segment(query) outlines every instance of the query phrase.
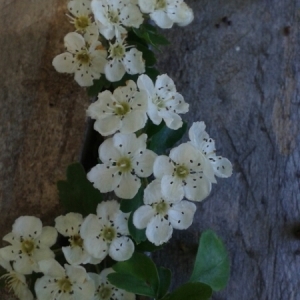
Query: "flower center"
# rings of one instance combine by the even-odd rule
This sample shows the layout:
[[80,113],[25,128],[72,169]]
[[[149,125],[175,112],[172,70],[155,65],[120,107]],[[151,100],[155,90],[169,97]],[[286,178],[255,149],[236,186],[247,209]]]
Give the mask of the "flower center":
[[161,97],[157,96],[158,97],[153,98],[153,102],[157,107],[158,108],[160,109],[165,108],[165,103],[163,99]]
[[175,172],[176,176],[180,178],[181,179],[185,179],[189,174],[189,170],[186,166],[182,165],[178,165],[180,166],[177,166]]
[[75,235],[71,237],[70,240],[71,247],[75,247],[77,246],[82,248],[83,246],[83,239],[79,236],[81,235]]
[[131,164],[131,160],[127,157],[123,157],[121,158],[117,161],[116,166],[119,168],[120,172],[127,172],[131,171],[132,167]]
[[35,245],[33,241],[28,240],[24,240],[21,245],[22,251],[28,254],[31,254],[33,251],[35,247],[34,247]]
[[165,215],[168,209],[168,204],[165,202],[161,202],[157,204],[155,208],[157,213],[162,214],[160,215]]
[[116,45],[111,45],[109,50],[110,52],[111,57],[114,58],[123,58],[125,54],[125,47],[121,44],[114,44]]
[[164,9],[166,6],[166,1],[164,0],[158,0],[156,1],[155,10]]
[[114,228],[110,227],[106,227],[105,229],[104,227],[103,233],[103,235],[102,233],[104,239],[107,241],[111,242],[116,236],[116,232]]
[[124,116],[125,115],[130,111],[130,107],[128,103],[126,102],[123,102],[119,103],[115,103],[115,114],[120,116]]
[[80,16],[75,19],[75,23],[74,24],[76,29],[79,30],[85,30],[90,24],[90,20],[88,16]]
[[101,286],[99,290],[99,296],[101,300],[109,300],[111,296],[112,292],[112,291],[109,287],[105,286]]
[[72,288],[72,284],[69,280],[68,278],[64,278],[62,279],[57,282],[60,289],[61,290],[64,292],[70,292]]
[[108,10],[108,14],[107,16],[110,22],[116,24],[120,21],[119,20],[118,13],[115,12],[110,10],[109,12]]
[[76,55],[76,59],[81,63],[84,64],[88,64],[90,61],[90,56],[87,51],[83,51],[81,52]]

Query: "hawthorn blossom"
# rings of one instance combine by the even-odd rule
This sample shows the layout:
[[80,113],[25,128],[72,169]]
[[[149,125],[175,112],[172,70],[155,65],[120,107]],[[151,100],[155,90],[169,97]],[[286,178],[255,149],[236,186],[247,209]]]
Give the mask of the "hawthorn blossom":
[[27,284],[25,276],[13,270],[9,262],[4,260],[0,255],[0,266],[4,268],[8,273],[5,274],[0,277],[0,280],[3,279],[5,280],[5,284],[9,292],[12,290],[17,297],[21,300],[33,300],[34,298]]
[[90,277],[94,280],[96,288],[93,300],[135,300],[135,294],[126,291],[118,288],[114,286],[108,281],[107,276],[108,275],[114,272],[112,268],[108,268],[103,270],[102,270],[100,274],[90,273],[88,273]]
[[150,14],[150,18],[161,28],[171,28],[175,22],[182,26],[188,25],[193,19],[193,13],[191,9],[181,0],[138,0],[138,3],[142,12],[145,13]]
[[65,45],[67,52],[63,53],[59,55],[54,58],[52,63],[57,72],[64,73],[75,73],[74,80],[81,86],[89,86],[93,85],[93,80],[101,78],[101,73],[104,73],[104,67],[106,63],[106,57],[107,53],[104,49],[101,43],[98,41],[93,42],[90,46],[87,45],[85,39],[79,34],[75,32],[67,34],[64,39]]
[[145,126],[147,119],[146,110],[147,112],[147,97],[146,93],[137,91],[136,84],[131,80],[126,82],[126,87],[119,87],[114,90],[113,94],[107,90],[98,95],[98,100],[90,105],[87,111],[87,115],[96,120],[94,124],[94,129],[104,136],[113,134],[118,130],[122,133],[133,133]]
[[187,201],[179,201],[175,199],[167,199],[162,195],[161,188],[161,181],[156,179],[148,185],[144,192],[144,205],[140,207],[134,212],[133,219],[133,223],[138,229],[142,229],[146,228],[146,235],[149,241],[158,246],[168,241],[171,237],[173,232],[173,228],[182,230],[188,228],[192,223],[196,208],[195,204]]
[[98,40],[99,36],[99,32],[98,27],[96,23],[92,21],[91,13],[91,0],[70,0],[68,3],[68,8],[69,12],[74,16],[68,15],[67,15],[70,19],[72,24],[74,24],[76,31],[79,32],[83,34],[85,40],[90,44]]
[[143,74],[139,76],[137,83],[139,89],[147,92],[148,98],[148,109],[147,113],[152,122],[157,125],[160,124],[163,119],[167,126],[172,129],[177,129],[181,127],[183,123],[181,118],[177,113],[184,113],[188,112],[189,104],[186,103],[182,95],[176,92],[176,88],[174,83],[172,79],[166,74],[158,76],[154,86],[153,82],[148,76]]
[[40,219],[32,216],[22,216],[15,220],[13,225],[12,232],[4,236],[2,240],[9,242],[11,245],[0,249],[0,254],[4,260],[13,262],[13,269],[17,272],[23,274],[30,274],[33,272],[39,272],[38,261],[54,257],[54,253],[49,248],[56,242],[57,234],[55,228],[47,226],[43,227]]
[[143,17],[137,5],[133,1],[129,0],[92,0],[91,6],[101,34],[108,40],[112,40],[115,36],[120,37],[127,34],[127,30],[123,27],[131,27],[138,28],[143,22]]
[[105,66],[105,73],[106,77],[109,81],[113,82],[121,80],[126,72],[131,75],[145,73],[145,63],[142,56],[142,52],[138,51],[135,47],[130,46],[132,48],[128,51],[125,50],[130,47],[126,45],[123,40],[117,38],[114,44],[110,43],[110,46],[108,50],[109,54],[107,63]]
[[149,177],[152,173],[153,165],[156,155],[153,151],[146,149],[147,134],[143,134],[138,137],[133,133],[127,134],[116,133],[113,137],[105,140],[99,147],[99,157],[103,164],[98,164],[90,170],[86,177],[93,183],[95,188],[99,189],[101,193],[106,193],[112,191],[114,191],[117,196],[124,199],[132,199],[136,194],[141,185],[140,177]]
[[89,277],[84,268],[80,266],[74,266],[65,264],[63,268],[58,262],[53,259],[45,260],[39,262],[40,269],[44,274],[44,276],[38,279],[35,284],[35,290],[38,300],[54,300],[58,299],[69,300],[92,300],[94,294],[95,288],[93,280]]
[[70,212],[64,216],[60,216],[55,219],[55,227],[60,234],[64,236],[69,238],[70,245],[62,248],[62,250],[66,259],[69,264],[82,264],[89,263],[91,258],[89,254],[86,251],[83,244],[83,240],[80,235],[80,229],[83,219],[82,214]]
[[171,150],[169,157],[162,155],[157,157],[154,163],[153,172],[155,177],[161,180],[161,188],[164,199],[171,201],[179,201],[185,196],[188,200],[197,201],[201,201],[207,197],[211,190],[211,183],[215,183],[214,173],[211,165],[207,161],[202,153],[188,143],[184,143]]
[[120,209],[119,203],[115,200],[101,202],[97,207],[97,215],[91,214],[86,217],[81,227],[80,232],[84,239],[84,245],[89,254],[95,258],[102,260],[108,255],[113,259],[117,261],[123,261],[129,259],[132,255],[134,251],[134,245],[131,239],[126,235],[129,235],[128,226],[128,219],[129,213],[123,213]]
[[206,126],[204,122],[194,122],[189,131],[189,137],[191,141],[190,143],[196,148],[201,151],[206,158],[212,166],[215,175],[222,178],[229,178],[232,174],[232,164],[228,159],[221,156],[216,156],[215,141],[209,137],[208,133],[205,130]]

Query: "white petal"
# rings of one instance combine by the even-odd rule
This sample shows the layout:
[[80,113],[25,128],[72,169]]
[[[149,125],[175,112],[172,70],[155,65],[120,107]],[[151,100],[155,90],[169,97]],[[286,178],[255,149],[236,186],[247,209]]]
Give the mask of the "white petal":
[[[73,285],[74,295],[76,295],[76,298],[73,299],[80,300],[89,300],[93,299],[94,294],[95,290],[95,285],[94,283],[90,278],[83,283],[79,285]],[[69,300],[70,299],[68,294],[65,295],[69,298],[65,299],[65,300]],[[61,297],[60,300],[63,300]]]
[[99,239],[95,237],[88,237],[84,239],[84,245],[87,252],[94,257],[102,260],[103,259],[105,258],[108,252],[108,244],[100,237]]
[[90,5],[91,1],[89,0],[70,0],[68,3],[68,10],[75,16],[84,15],[88,15],[91,13],[91,9]]
[[145,188],[144,193],[144,203],[148,205],[149,205],[160,202],[163,197],[161,190],[161,181],[157,179],[155,179]]
[[43,260],[51,259],[55,257],[55,256],[52,250],[49,250],[51,249],[47,247],[43,247],[41,245],[39,249],[35,249],[33,253],[32,254],[32,259],[36,261],[37,262]]
[[114,82],[121,80],[123,76],[125,73],[125,69],[122,63],[115,59],[113,60],[108,62],[105,66],[105,73],[106,77],[109,81]]
[[180,26],[186,26],[192,22],[194,18],[193,10],[186,5],[186,3],[182,2],[178,8],[176,15],[176,20],[175,22]]
[[140,8],[143,13],[149,13],[154,12],[156,3],[156,0],[138,0],[138,3]]
[[77,63],[75,63],[75,59],[71,53],[69,53],[65,52],[55,57],[52,62],[53,67],[55,68],[57,72],[64,73],[74,73],[77,65]]
[[46,226],[42,228],[42,232],[39,238],[38,239],[41,245],[50,247],[55,244],[57,237],[57,231],[54,227]]
[[85,41],[83,37],[79,34],[75,32],[70,32],[72,33],[68,33],[64,38],[65,47],[66,47],[68,51],[74,54],[75,54],[77,50],[80,50],[85,47]]
[[196,209],[196,205],[193,203],[184,200],[171,207],[168,212],[169,220],[174,228],[177,229],[182,229],[180,230],[186,229],[192,224],[194,216]]
[[114,189],[115,194],[120,198],[125,199],[132,199],[137,193],[141,185],[140,179],[135,175],[133,175],[130,173],[123,173],[122,176],[118,186]]
[[147,92],[148,93],[146,94],[152,98],[153,93],[154,95],[154,85],[152,81],[147,75],[143,74],[139,76],[137,81],[137,85],[140,90],[143,90]]
[[161,245],[166,242],[170,239],[172,235],[173,229],[169,221],[159,215],[158,215],[153,218],[152,218],[150,222],[147,226],[146,233],[146,235],[150,242],[154,243],[157,246]]
[[150,18],[161,28],[170,28],[173,26],[173,22],[164,11],[160,10],[158,10],[151,13],[150,14]]
[[7,242],[11,244],[13,244],[17,242],[18,244],[19,242],[19,241],[18,237],[14,236],[16,235],[14,234],[11,232],[7,234],[2,238],[2,240]]
[[145,126],[147,119],[147,117],[146,112],[143,112],[139,110],[135,111],[133,111],[125,115],[121,125],[120,128],[120,132],[125,134],[130,133],[136,132],[137,131]]
[[14,234],[19,237],[21,236],[25,238],[35,238],[39,236],[42,232],[42,224],[41,220],[33,216],[22,216],[15,220],[15,221],[13,225],[12,232]]
[[109,167],[103,164],[98,164],[90,170],[90,171],[87,175],[88,180],[92,182],[95,188],[99,189],[101,193],[106,193],[115,190],[115,189],[118,185],[120,183],[121,177],[119,174],[117,167]]
[[136,74],[140,74],[145,72],[145,63],[142,57],[142,52],[139,51],[135,48],[131,48],[129,52],[126,52],[123,62],[125,69],[128,74],[132,74],[132,75]]
[[116,135],[113,136],[115,137],[107,139],[100,145],[99,150],[99,156],[102,162],[107,163],[109,163],[117,161],[121,156],[121,152],[115,147],[115,143]]
[[188,143],[184,143],[177,146],[179,147],[173,148],[170,152],[170,158],[175,162],[179,164],[183,164],[189,168],[198,171],[202,170],[201,164],[203,166],[205,159],[201,154],[199,150],[198,150],[190,144]]
[[153,167],[153,173],[155,177],[160,179],[165,175],[171,175],[174,171],[174,165],[170,158],[168,156],[162,155],[157,157],[156,156]]
[[100,73],[98,77],[93,76],[95,77],[91,76],[93,75],[89,66],[87,66],[83,65],[80,69],[76,69],[74,78],[75,80],[79,85],[83,87],[92,86],[93,84],[93,79],[97,79],[100,78]]
[[184,192],[185,196],[188,200],[197,201],[201,201],[205,199],[209,194],[211,190],[211,183],[205,176],[198,174],[191,174],[186,180],[186,184],[184,187]]
[[134,212],[133,219],[133,223],[135,227],[139,229],[143,229],[146,228],[151,219],[153,218],[155,214],[155,210],[149,205],[144,205],[140,207]]
[[170,175],[164,175],[161,181],[161,188],[163,197],[170,202],[177,202],[183,199],[184,195],[184,192],[183,185],[182,181]]
[[120,204],[115,200],[111,200],[107,201],[104,201],[97,205],[97,215],[99,219],[104,220],[104,222],[106,222],[113,221],[117,215],[120,211]]
[[72,212],[70,213],[69,213],[64,216],[60,216],[55,219],[55,227],[60,234],[67,237],[74,236],[72,235],[78,234],[80,226],[83,222],[83,218],[81,214]]
[[169,110],[163,110],[158,113],[158,114],[165,122],[167,127],[174,130],[179,129],[181,126],[182,128],[183,123],[181,118],[178,114],[173,112]]
[[75,246],[73,247],[69,246],[67,247],[62,247],[62,250],[66,259],[69,264],[75,264],[75,265],[88,263],[90,259],[90,255],[84,250],[80,247],[79,246]]
[[21,249],[21,245],[17,246],[8,246],[1,248],[0,249],[0,257],[4,259],[6,261],[12,261],[14,260]]
[[[81,226],[80,231],[80,236],[82,236],[85,240],[85,238],[98,236],[102,227],[100,222],[99,217],[93,214],[89,214],[84,220]],[[107,218],[104,219],[107,220]]]
[[189,138],[191,141],[191,142],[197,149],[202,150],[202,143],[209,139],[209,136],[205,130],[206,126],[204,122],[203,121],[201,122],[194,122],[190,128],[189,131]]
[[97,74],[100,73],[104,74],[105,66],[107,62],[105,53],[106,53],[105,51],[101,50],[95,50],[97,51],[93,51],[90,55],[91,59],[91,68],[93,72]]
[[86,269],[80,266],[74,266],[65,264],[64,266],[66,270],[66,274],[70,279],[71,282],[75,282],[80,285],[86,280],[87,276]]
[[231,176],[232,174],[232,165],[230,161],[226,158],[219,156],[220,157],[216,157],[213,159],[209,158],[209,160],[212,165],[216,176],[223,178],[227,178]]
[[[13,268],[16,272],[27,275],[32,273],[37,266],[37,263],[30,258],[26,255],[21,255],[23,256],[18,256],[13,263]],[[37,271],[36,269],[35,271]]]
[[134,169],[136,173],[139,177],[149,177],[153,172],[153,168],[154,162],[157,156],[153,151],[147,149],[143,151],[143,152],[139,157],[135,157],[133,164],[134,164]]
[[131,239],[127,237],[123,236],[120,237],[115,239],[114,239],[110,245],[109,249],[109,253],[110,257],[116,261],[124,261],[129,259],[132,255],[134,251],[134,245]]
[[163,118],[159,115],[157,106],[152,102],[152,98],[151,98],[148,103],[148,109],[147,113],[149,117],[154,124],[159,125],[161,123],[162,119]]
[[[112,116],[108,116],[105,118],[98,119],[94,124],[94,129],[102,135],[105,136],[111,135],[115,133],[117,131],[121,129],[121,132],[123,132],[123,124],[119,117],[114,115],[110,115]],[[133,131],[128,131],[130,132],[134,132],[135,130]],[[144,126],[141,127],[137,129],[139,129],[143,127]]]
[[123,24],[127,27],[133,27],[138,28],[143,22],[143,17],[138,7],[137,6],[130,3],[120,10],[120,18]]
[[52,259],[47,259],[49,260],[44,260],[39,262],[38,264],[39,264],[40,271],[46,275],[53,277],[61,278],[65,276],[65,271],[64,269],[56,260]]
[[155,88],[157,92],[160,96],[166,96],[166,93],[174,93],[176,92],[176,88],[173,80],[166,74],[163,74],[158,76],[155,84]]
[[128,221],[129,215],[131,213],[124,213],[119,210],[115,217],[114,222],[114,226],[117,231],[118,234],[125,235],[129,235],[128,225]]
[[124,134],[118,133],[113,136],[113,141],[114,147],[115,147],[119,150],[122,155],[130,157],[134,157],[140,153],[141,151],[143,152],[146,148],[146,143],[147,135],[143,134],[141,135],[137,138],[135,134],[132,133],[128,134]]

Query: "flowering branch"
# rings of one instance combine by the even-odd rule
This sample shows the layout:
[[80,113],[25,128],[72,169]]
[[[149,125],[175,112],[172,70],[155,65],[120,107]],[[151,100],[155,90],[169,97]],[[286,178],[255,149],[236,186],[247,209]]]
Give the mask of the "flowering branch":
[[[218,237],[211,230],[202,234],[193,272],[189,282],[170,293],[171,271],[156,265],[146,253],[160,249],[171,239],[173,230],[185,230],[192,224],[197,205],[190,201],[201,202],[208,196],[217,177],[224,178],[231,176],[232,166],[228,159],[216,155],[215,141],[207,134],[204,122],[196,122],[189,128],[189,142],[178,144],[188,128],[181,115],[188,112],[189,105],[177,90],[174,81],[166,74],[161,75],[154,67],[156,60],[153,50],[169,43],[158,31],[153,23],[162,28],[170,28],[175,24],[182,26],[188,25],[193,19],[193,11],[181,0],[69,0],[67,17],[75,27],[75,31],[67,34],[64,39],[66,51],[53,59],[53,66],[60,73],[74,74],[75,81],[82,87],[88,87],[89,95],[98,97],[87,109],[87,115],[94,120],[94,129],[105,138],[99,149],[99,162],[86,173],[80,164],[71,164],[67,171],[67,180],[58,182],[59,199],[67,214],[56,217],[54,227],[42,226],[41,220],[32,216],[19,217],[13,225],[12,232],[2,238],[11,245],[0,249],[0,264],[5,271],[2,278],[19,299],[97,299],[132,300],[141,295],[156,299],[172,300],[183,299],[209,299],[213,292],[225,287],[229,274],[229,263],[226,250]],[[114,200],[106,194],[114,192]]]

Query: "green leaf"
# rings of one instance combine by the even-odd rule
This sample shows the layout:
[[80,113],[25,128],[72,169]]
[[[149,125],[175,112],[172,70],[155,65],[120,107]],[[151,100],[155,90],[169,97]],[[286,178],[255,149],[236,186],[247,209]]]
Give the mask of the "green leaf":
[[95,213],[97,206],[102,200],[102,196],[99,190],[95,189],[90,181],[87,179],[85,171],[82,165],[78,163],[75,163],[68,166],[67,171],[67,181],[58,181],[57,184],[59,194],[59,198],[61,203],[67,212],[75,212],[83,214],[85,216],[91,213]]
[[92,81],[95,83],[90,87],[88,88],[87,93],[88,91],[88,96],[93,97],[97,96],[97,95],[105,89],[109,89],[109,88],[111,84],[106,78],[105,75],[101,75],[100,79],[99,79]]
[[156,246],[149,241],[147,240],[143,242],[142,242],[139,244],[135,246],[135,249],[140,252],[153,252],[161,249],[164,245],[165,244],[158,246]]
[[184,122],[182,127],[176,130],[173,130],[165,126],[158,132],[154,134],[150,141],[149,148],[149,149],[153,151],[158,155],[160,155],[165,154],[166,150],[173,147],[182,137],[186,131],[187,129],[187,124]]
[[[144,254],[135,252],[129,260],[121,262],[116,263],[112,268],[118,274],[111,274],[107,277],[111,283],[119,288],[121,288],[133,293],[147,296],[157,298],[159,286],[158,272],[155,265],[151,259]],[[141,292],[140,287],[144,287]],[[115,275],[125,275],[123,276],[117,276]],[[127,278],[129,279],[127,282]],[[136,283],[139,282],[139,284]]]
[[151,80],[155,83],[157,76],[161,74],[160,73],[157,69],[152,67],[148,67],[146,66],[145,70],[145,74],[149,76]]
[[151,287],[143,280],[135,277],[135,276],[128,274],[112,273],[107,276],[111,284],[119,288],[135,294],[140,295],[147,296],[153,298],[155,297],[155,293]]
[[201,234],[200,243],[197,254],[193,272],[191,276],[190,281],[191,282],[199,281],[208,284],[215,291],[219,291],[225,287],[228,281],[230,273],[230,264],[227,251],[222,241],[217,236],[213,231],[208,230]]
[[155,125],[149,118],[145,126],[143,131],[147,134],[148,138],[148,139],[152,137],[152,136],[158,132],[165,126],[164,122],[162,122],[158,125]]
[[128,226],[129,232],[131,236],[138,245],[140,243],[147,240],[146,233],[145,235],[146,229],[138,229],[134,226],[133,221],[133,213],[135,212],[132,212],[129,217],[128,224]]
[[170,270],[166,268],[162,267],[159,267],[158,270],[159,278],[160,282],[159,287],[159,298],[163,298],[167,293],[170,286],[171,280],[171,276],[172,274]]
[[197,282],[193,283],[187,283],[183,285],[178,288],[166,299],[171,300],[184,300],[182,299],[191,300],[209,300],[212,294],[212,289],[207,285],[203,283]]

